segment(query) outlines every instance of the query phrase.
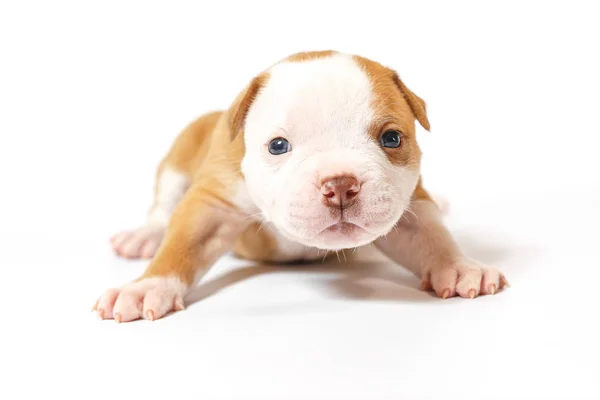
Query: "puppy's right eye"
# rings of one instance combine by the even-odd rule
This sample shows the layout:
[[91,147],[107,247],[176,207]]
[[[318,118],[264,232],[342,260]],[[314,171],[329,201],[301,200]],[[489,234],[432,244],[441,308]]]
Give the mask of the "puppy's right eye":
[[390,148],[398,148],[401,144],[401,137],[400,132],[399,132],[395,130],[389,130],[385,132],[384,132],[380,139],[380,142],[383,147]]
[[280,155],[288,152],[291,151],[291,144],[284,138],[280,137],[272,140],[269,144],[268,148],[270,153],[274,155]]

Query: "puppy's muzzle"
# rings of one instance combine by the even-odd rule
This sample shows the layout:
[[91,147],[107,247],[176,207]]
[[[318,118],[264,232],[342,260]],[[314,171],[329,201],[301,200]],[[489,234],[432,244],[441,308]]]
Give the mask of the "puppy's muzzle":
[[346,208],[352,205],[355,201],[361,187],[355,176],[351,175],[342,175],[324,179],[321,183],[322,202],[326,205],[333,208]]

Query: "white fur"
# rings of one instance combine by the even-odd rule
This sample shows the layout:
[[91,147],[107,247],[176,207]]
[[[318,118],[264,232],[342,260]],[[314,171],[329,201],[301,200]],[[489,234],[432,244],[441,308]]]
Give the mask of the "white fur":
[[184,195],[190,183],[189,178],[184,174],[169,166],[165,166],[160,173],[157,182],[157,190],[154,204],[148,215],[146,225],[159,225],[166,226],[172,214],[180,200]]
[[262,229],[267,231],[272,235],[276,242],[277,250],[275,254],[271,255],[270,261],[277,262],[314,261],[312,260],[322,259],[326,253],[314,247],[310,247],[299,242],[290,240],[279,232],[277,228],[270,221],[263,224]]
[[[245,135],[246,152],[241,166],[246,179],[248,193],[266,220],[272,222],[279,232],[290,241],[323,249],[342,249],[364,245],[389,232],[407,206],[418,177],[418,171],[392,165],[379,144],[368,135],[368,128],[375,115],[371,105],[373,94],[371,80],[350,55],[338,54],[330,57],[302,62],[282,62],[270,68],[268,84],[260,92],[251,107],[246,118]],[[357,206],[349,209],[344,220],[362,228],[350,234],[342,234],[326,230],[341,220],[322,204],[319,182],[324,178],[340,174],[354,174],[361,183]],[[288,139],[292,146],[292,152],[274,157],[268,151],[268,143],[279,135]]]
[[237,186],[234,190],[234,194],[231,200],[233,204],[234,204],[251,218],[257,220],[262,220],[262,212],[256,205],[251,198],[248,191],[247,183],[243,179],[237,183]]

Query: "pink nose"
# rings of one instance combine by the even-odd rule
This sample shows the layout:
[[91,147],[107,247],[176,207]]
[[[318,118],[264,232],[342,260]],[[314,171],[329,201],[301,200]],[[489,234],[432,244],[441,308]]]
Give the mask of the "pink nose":
[[341,206],[346,207],[352,204],[360,190],[360,185],[355,177],[351,175],[344,175],[330,178],[323,180],[321,186],[321,192],[324,197],[325,204],[332,207],[339,207]]

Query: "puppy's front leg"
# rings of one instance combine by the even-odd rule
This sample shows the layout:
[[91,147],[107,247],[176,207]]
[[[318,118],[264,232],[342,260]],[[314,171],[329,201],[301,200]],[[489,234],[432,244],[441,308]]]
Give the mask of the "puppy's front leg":
[[467,257],[463,254],[442,221],[440,209],[431,200],[416,200],[411,203],[411,211],[405,213],[392,231],[384,238],[380,238],[374,243],[382,252],[395,261],[409,269],[421,277],[423,291],[433,289],[438,296],[446,298],[458,295],[462,297],[473,298],[479,295],[488,294],[494,294],[508,284],[502,273]]
[[204,187],[199,186],[190,188],[173,214],[165,235],[164,241],[157,254],[142,276],[118,289],[110,289],[101,296],[94,307],[102,319],[114,319],[118,322],[132,321],[141,318],[152,320],[162,317],[172,310],[180,311],[184,308],[183,297],[189,290],[207,271],[218,258],[231,248],[236,238],[246,227],[249,220],[238,210],[219,195]]

